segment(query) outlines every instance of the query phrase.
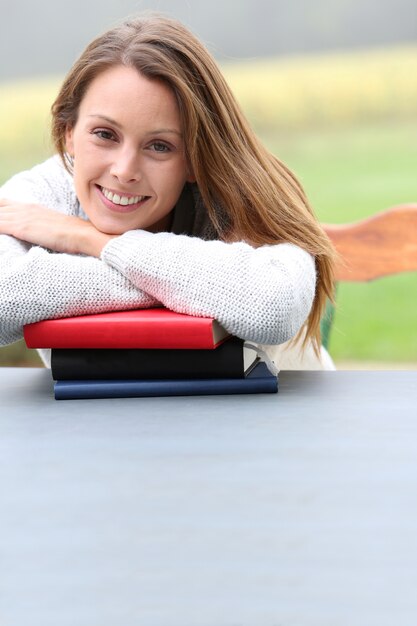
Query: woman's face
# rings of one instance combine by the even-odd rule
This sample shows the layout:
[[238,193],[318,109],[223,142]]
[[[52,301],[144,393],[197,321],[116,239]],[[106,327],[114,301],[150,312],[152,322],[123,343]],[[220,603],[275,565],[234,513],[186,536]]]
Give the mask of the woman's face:
[[66,148],[68,153],[74,157],[74,181],[76,193],[82,207],[90,220],[97,229],[108,234],[121,234],[129,230],[138,229],[157,231],[166,229],[169,223],[169,215],[176,203],[187,180],[192,180],[187,169],[180,118],[175,96],[168,86],[162,82],[145,78],[136,69],[120,65],[107,70],[94,79],[87,90],[80,105],[76,125],[66,132]]

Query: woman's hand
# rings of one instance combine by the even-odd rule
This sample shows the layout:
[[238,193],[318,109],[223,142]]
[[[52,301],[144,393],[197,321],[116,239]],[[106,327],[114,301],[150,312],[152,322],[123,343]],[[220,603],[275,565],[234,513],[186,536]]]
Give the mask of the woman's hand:
[[99,257],[103,248],[114,236],[100,232],[89,222],[77,217],[64,215],[40,205],[28,203],[21,203],[0,198],[0,234],[6,234],[27,242],[58,252],[73,254],[85,254],[91,256]]

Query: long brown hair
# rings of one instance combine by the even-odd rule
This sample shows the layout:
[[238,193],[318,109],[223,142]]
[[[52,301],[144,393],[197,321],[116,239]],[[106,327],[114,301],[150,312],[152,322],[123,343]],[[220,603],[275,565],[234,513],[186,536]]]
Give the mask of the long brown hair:
[[224,240],[245,240],[256,246],[290,241],[315,256],[317,275],[316,293],[312,309],[305,325],[305,342],[311,337],[317,351],[320,340],[320,321],[327,298],[332,298],[334,252],[329,240],[315,217],[300,183],[287,167],[266,149],[256,136],[244,116],[214,59],[201,42],[185,27],[177,21],[158,14],[148,14],[122,23],[94,40],[86,49],[70,71],[52,108],[52,136],[57,150],[67,167],[70,168],[65,148],[65,132],[76,124],[79,106],[88,87],[100,73],[116,65],[123,65],[135,68],[147,78],[162,80],[170,86],[177,99],[182,123],[186,156],[211,220]]

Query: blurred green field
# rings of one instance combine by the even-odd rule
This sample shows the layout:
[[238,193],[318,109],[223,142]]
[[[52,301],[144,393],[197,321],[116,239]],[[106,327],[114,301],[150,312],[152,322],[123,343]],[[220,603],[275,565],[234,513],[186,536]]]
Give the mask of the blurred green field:
[[[250,120],[268,147],[291,167],[301,180],[320,220],[339,223],[355,220],[396,204],[417,201],[417,47],[401,47],[390,50],[343,54],[227,65],[225,73]],[[329,349],[336,361],[417,362],[416,300],[417,274],[407,274],[362,285],[339,285],[337,313]],[[39,161],[51,152],[46,128],[49,107],[60,81],[51,79],[29,83],[0,85],[0,183],[14,173]],[[33,363],[37,356],[28,355],[21,344],[0,349],[0,364]]]
[[[399,203],[417,202],[417,120],[352,126],[329,130],[308,130],[286,136],[264,136],[265,141],[298,175],[307,191],[319,220],[327,222],[342,223],[359,219]],[[338,290],[336,317],[330,343],[330,351],[336,361],[355,360],[393,362],[417,362],[417,273],[409,273],[364,284],[340,284]]]

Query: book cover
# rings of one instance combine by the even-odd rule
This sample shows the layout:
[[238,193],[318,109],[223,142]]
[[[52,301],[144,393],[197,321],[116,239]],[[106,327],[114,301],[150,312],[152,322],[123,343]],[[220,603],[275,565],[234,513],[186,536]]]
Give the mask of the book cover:
[[96,379],[101,380],[124,379],[156,379],[160,378],[179,379],[217,378],[242,378],[258,357],[256,351],[245,347],[243,340],[236,337],[230,337],[213,350],[193,349],[177,350],[157,349],[64,349],[56,348],[51,350],[51,361],[52,379],[57,380],[79,380]]
[[56,400],[84,399],[127,398],[139,397],[212,395],[278,393],[278,378],[270,372],[265,363],[260,361],[245,378],[225,379],[171,380],[114,380],[110,381],[88,380],[58,381],[54,383],[54,394]]
[[55,319],[41,321],[24,326],[24,338],[28,348],[120,348],[173,349],[213,349],[230,335],[216,320],[177,313],[165,308],[154,308],[113,312]]

